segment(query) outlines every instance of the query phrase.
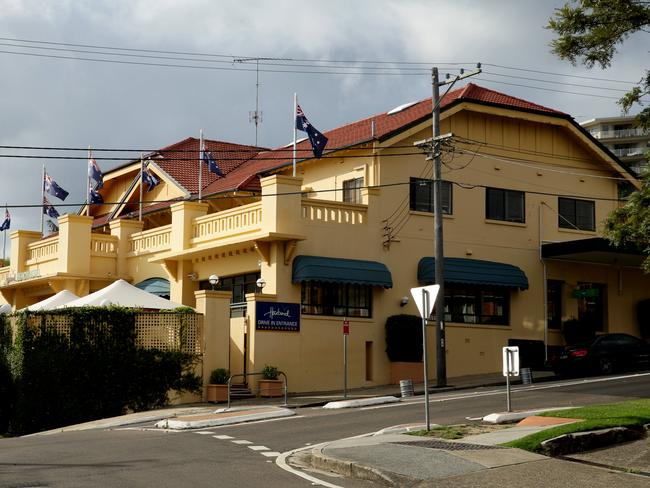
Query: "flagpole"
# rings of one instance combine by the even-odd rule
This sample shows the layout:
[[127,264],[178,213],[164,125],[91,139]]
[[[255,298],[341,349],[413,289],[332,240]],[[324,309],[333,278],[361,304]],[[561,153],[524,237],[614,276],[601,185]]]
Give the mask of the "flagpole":
[[293,177],[296,177],[296,149],[297,129],[296,125],[297,103],[297,93],[294,93],[293,108],[293,163],[292,167],[293,171],[292,173]]
[[142,221],[143,201],[143,176],[144,168],[143,153],[141,153],[140,158],[140,184],[139,211],[139,220]]
[[46,169],[44,164],[43,163],[42,176],[42,200],[41,198],[42,204],[40,217],[41,221],[41,236],[43,236],[44,228],[44,211],[45,189],[45,183]]
[[202,166],[201,162],[203,154],[204,148],[203,129],[200,129],[200,139],[199,156],[198,161],[199,167],[198,186],[199,186],[198,193],[198,197],[200,203],[202,199]]
[[[6,256],[6,229],[4,229],[3,234],[3,259],[1,268],[5,266]],[[8,210],[7,206],[7,202],[5,206],[5,217],[6,215]]]
[[[87,177],[87,188],[86,197],[87,215],[90,216],[90,209],[89,200],[90,190],[91,184],[90,173],[87,166],[87,171],[86,169]],[[89,144],[88,149],[88,160],[87,165],[91,164],[90,163],[90,159],[91,161],[92,155],[91,147]]]

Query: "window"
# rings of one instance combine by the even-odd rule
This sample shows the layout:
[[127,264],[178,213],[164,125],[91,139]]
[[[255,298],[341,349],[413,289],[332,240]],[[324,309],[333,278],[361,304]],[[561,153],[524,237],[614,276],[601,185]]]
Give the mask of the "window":
[[591,231],[595,231],[595,206],[593,201],[564,198],[559,197],[558,202],[559,213],[558,222],[560,228],[576,229]]
[[509,319],[510,290],[499,287],[484,287],[469,285],[445,284],[445,321],[450,322],[473,324],[508,325]]
[[[228,291],[232,292],[231,305],[231,317],[239,317],[245,315],[246,305],[246,299],[245,295],[249,293],[257,293],[261,290],[257,287],[256,282],[261,276],[260,272],[250,273],[234,276],[220,278],[219,283],[215,286],[215,290]],[[199,283],[199,289],[204,290],[210,290],[212,287],[208,280],[204,280]]]
[[301,290],[301,310],[303,314],[354,317],[371,317],[372,288],[368,285],[363,285],[317,282],[303,282]]
[[525,193],[520,191],[492,188],[486,188],[486,219],[497,220],[525,223]]
[[349,203],[362,203],[361,189],[364,185],[364,179],[365,178],[361,177],[343,181],[343,201]]
[[[433,213],[434,208],[433,193],[432,188],[433,184],[433,180],[416,178],[410,177],[410,210]],[[441,181],[442,214],[452,214],[452,184],[447,181]]]
[[562,305],[562,290],[563,282],[558,280],[547,280],[547,325],[549,329],[561,329]]

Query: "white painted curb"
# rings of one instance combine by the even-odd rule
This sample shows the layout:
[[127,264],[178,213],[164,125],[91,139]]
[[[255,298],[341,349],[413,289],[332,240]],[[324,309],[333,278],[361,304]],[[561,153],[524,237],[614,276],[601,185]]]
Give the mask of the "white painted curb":
[[515,422],[537,414],[550,411],[554,411],[571,409],[577,407],[554,407],[552,408],[547,408],[516,412],[509,412],[493,413],[481,418],[485,422],[496,424],[509,423]]
[[227,425],[260,420],[265,420],[285,417],[294,416],[296,412],[286,409],[279,409],[272,412],[257,413],[221,418],[215,418],[198,420],[194,421],[190,420],[179,420],[171,418],[163,420],[155,424],[156,427],[165,429],[176,430],[198,429],[219,426]]
[[377,397],[360,399],[352,400],[346,400],[340,401],[330,402],[323,406],[324,409],[334,409],[351,408],[394,403],[401,401],[399,398],[392,396],[385,396],[383,397]]

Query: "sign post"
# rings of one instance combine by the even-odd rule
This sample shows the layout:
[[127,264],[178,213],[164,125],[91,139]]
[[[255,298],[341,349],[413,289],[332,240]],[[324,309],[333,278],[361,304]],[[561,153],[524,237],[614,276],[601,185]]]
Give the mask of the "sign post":
[[511,393],[510,376],[519,376],[519,349],[516,345],[510,347],[503,347],[503,374],[506,378],[506,394],[507,412],[511,412]]
[[347,365],[348,351],[347,346],[349,331],[349,321],[346,317],[343,322],[343,344],[344,366],[344,399],[347,399]]
[[438,285],[430,285],[428,286],[412,288],[410,291],[422,318],[423,350],[424,385],[425,405],[425,413],[426,431],[430,430],[429,403],[428,374],[428,354],[427,341],[426,326],[428,318],[431,314],[433,307],[435,303],[440,286]]

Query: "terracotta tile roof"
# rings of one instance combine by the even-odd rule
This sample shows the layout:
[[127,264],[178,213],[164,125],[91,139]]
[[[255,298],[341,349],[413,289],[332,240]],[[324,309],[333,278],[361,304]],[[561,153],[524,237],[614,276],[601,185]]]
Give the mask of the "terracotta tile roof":
[[[259,174],[290,164],[293,152],[291,145],[270,150],[253,146],[210,140],[205,139],[205,143],[224,173],[225,177],[219,177],[208,171],[206,165],[202,165],[203,197],[223,192],[237,190],[260,191]],[[404,129],[421,122],[431,116],[431,97],[415,103],[391,114],[385,112],[359,120],[325,132],[329,140],[325,152],[349,147],[375,139],[384,140]],[[199,140],[191,137],[159,150],[151,159],[194,196],[198,193],[198,164]],[[463,87],[452,91],[441,98],[441,110],[465,101],[568,118],[570,116],[559,111],[470,83]],[[298,160],[310,159],[313,157],[309,140],[303,140],[297,144],[297,152]],[[163,202],[155,207],[167,207],[171,202]],[[150,211],[155,208],[149,206],[146,210]]]
[[[188,191],[193,194],[198,194],[198,175],[199,167],[198,162],[200,141],[191,137],[159,150],[152,158],[158,165]],[[205,139],[205,146],[212,154],[225,176],[220,177],[209,171],[206,164],[202,164],[202,184],[204,189],[217,180],[227,178],[229,173],[254,156],[265,148]]]

